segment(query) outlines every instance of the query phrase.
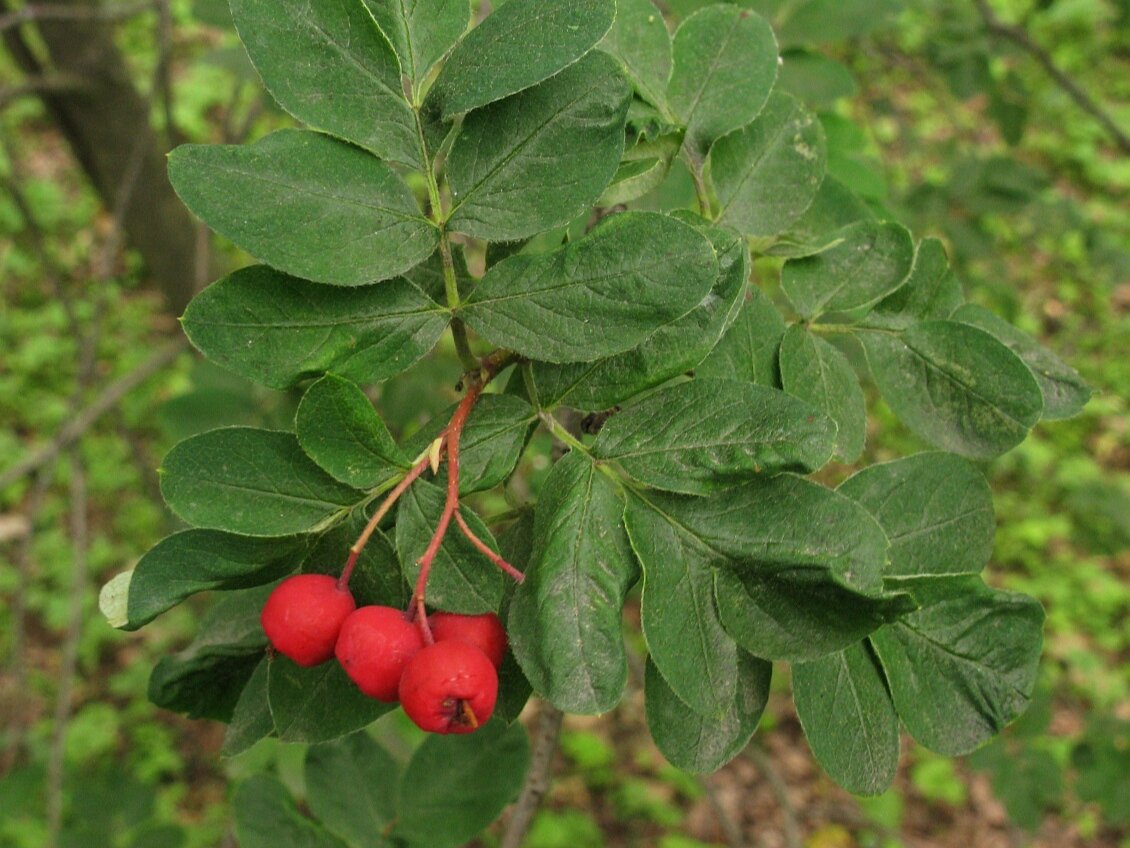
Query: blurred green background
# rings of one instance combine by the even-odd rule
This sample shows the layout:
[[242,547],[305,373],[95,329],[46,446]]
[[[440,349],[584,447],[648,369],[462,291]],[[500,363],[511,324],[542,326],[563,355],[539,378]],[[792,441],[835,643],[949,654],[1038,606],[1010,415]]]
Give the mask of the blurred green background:
[[[1130,0],[743,0],[781,25],[783,84],[820,111],[829,137],[829,172],[916,231],[943,237],[970,296],[1042,339],[1098,390],[1083,416],[1041,425],[1025,444],[985,468],[996,495],[998,533],[990,581],[1037,596],[1049,610],[1039,696],[1027,715],[992,744],[963,760],[944,760],[906,742],[896,787],[877,799],[855,799],[835,787],[812,762],[790,704],[786,674],[779,674],[767,717],[748,751],[715,776],[691,779],[666,765],[647,737],[637,679],[621,707],[600,719],[567,718],[553,789],[526,843],[533,848],[749,846],[1130,846],[1130,148]],[[220,760],[221,727],[160,712],[145,699],[152,664],[186,644],[210,599],[197,597],[134,635],[111,630],[98,610],[98,589],[177,525],[161,502],[155,468],[178,439],[224,424],[290,427],[296,398],[250,385],[195,359],[179,342],[177,299],[244,258],[176,213],[150,216],[149,225],[181,228],[140,252],[125,204],[160,192],[145,157],[181,142],[247,141],[288,122],[259,87],[219,0],[32,4],[0,2],[0,470],[0,846],[233,847],[228,804],[232,779],[271,768],[300,795],[302,750],[265,742],[235,759]],[[111,107],[98,120],[115,122],[110,164],[75,149],[67,109],[51,98],[83,90],[49,27],[69,27],[78,54],[102,44],[121,62],[115,83],[134,92],[138,109]],[[445,349],[382,388],[378,403],[391,428],[406,435],[451,401],[459,365]],[[868,463],[921,448],[873,397]],[[373,731],[395,752],[408,751],[418,737],[392,715]],[[547,464],[541,444],[519,471],[533,477]],[[758,279],[771,280],[779,265],[762,261]]]

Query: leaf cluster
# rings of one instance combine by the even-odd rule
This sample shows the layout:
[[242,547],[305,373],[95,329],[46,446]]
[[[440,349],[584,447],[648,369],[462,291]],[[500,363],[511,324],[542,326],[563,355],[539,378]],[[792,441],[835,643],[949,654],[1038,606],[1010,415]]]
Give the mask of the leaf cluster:
[[[813,750],[834,779],[855,792],[880,793],[894,776],[900,720],[918,742],[948,755],[969,752],[1024,710],[1033,689],[1043,612],[1033,599],[989,588],[981,579],[995,532],[991,495],[975,461],[1012,449],[1040,419],[1074,415],[1090,395],[1076,373],[1031,338],[965,299],[938,240],[916,241],[826,174],[826,135],[817,115],[777,86],[779,45],[771,25],[741,4],[701,4],[672,31],[650,0],[510,0],[470,31],[467,2],[231,2],[246,50],[275,99],[309,128],[278,131],[249,146],[183,146],[169,159],[173,185],[196,215],[262,262],[220,279],[197,297],[182,319],[187,336],[208,359],[266,386],[304,390],[292,433],[228,427],[177,444],[161,465],[164,498],[190,528],[159,543],[123,582],[117,622],[135,628],[199,590],[231,590],[190,648],[156,668],[150,694],[170,708],[229,721],[229,748],[238,750],[267,735],[304,743],[336,738],[369,724],[383,709],[360,697],[335,667],[306,670],[264,655],[253,617],[266,585],[295,569],[334,573],[380,497],[398,484],[444,430],[450,411],[407,440],[396,441],[363,390],[419,362],[448,330],[476,379],[474,346],[507,352],[506,392],[483,395],[463,429],[460,495],[506,484],[539,424],[570,448],[500,540],[470,509],[462,514],[476,534],[526,572],[513,594],[485,555],[457,534],[447,537],[437,556],[427,598],[446,610],[505,614],[513,651],[503,675],[504,716],[513,719],[531,689],[566,711],[602,713],[619,703],[628,676],[621,607],[638,586],[647,656],[645,691],[650,731],[670,762],[693,772],[717,769],[748,742],[765,707],[773,662],[792,663],[796,705]],[[353,584],[360,602],[402,605],[445,501],[435,480],[417,480],[365,549]],[[833,459],[857,462],[868,440],[863,372],[902,422],[936,450],[863,469],[834,490],[807,478]],[[654,211],[656,193],[676,169],[691,173],[698,209]],[[778,257],[780,299],[748,282],[754,258]],[[601,414],[603,429],[588,441],[560,423],[561,409]],[[485,260],[480,274],[461,266],[459,249]]]

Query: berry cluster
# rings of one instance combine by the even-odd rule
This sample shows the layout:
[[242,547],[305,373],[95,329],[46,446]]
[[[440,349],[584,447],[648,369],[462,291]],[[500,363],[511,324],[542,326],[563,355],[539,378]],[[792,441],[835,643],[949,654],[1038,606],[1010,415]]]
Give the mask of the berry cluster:
[[426,627],[411,621],[415,607],[406,612],[391,607],[371,605],[358,608],[351,593],[338,579],[322,574],[300,574],[284,580],[270,595],[261,613],[261,625],[275,650],[303,666],[315,666],[335,656],[349,677],[365,695],[387,703],[400,702],[408,716],[423,730],[438,733],[469,733],[491,718],[498,694],[498,672],[508,645],[502,622],[493,613],[471,616],[436,611],[428,618]]

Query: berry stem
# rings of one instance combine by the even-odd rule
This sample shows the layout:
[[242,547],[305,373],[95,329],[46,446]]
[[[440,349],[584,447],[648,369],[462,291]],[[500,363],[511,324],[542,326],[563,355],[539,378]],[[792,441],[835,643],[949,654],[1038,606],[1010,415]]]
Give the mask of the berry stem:
[[476,378],[454,413],[446,431],[446,440],[448,471],[448,484],[444,509],[424,554],[418,560],[420,569],[413,595],[417,623],[420,628],[426,644],[434,643],[427,620],[425,606],[426,587],[431,567],[452,518],[457,513],[459,497],[459,446],[462,429],[485,384],[481,378]]
[[515,568],[500,555],[494,551],[473,532],[458,510],[454,514],[455,520],[461,531],[476,548],[494,564],[518,583],[522,583],[524,579],[524,574]]
[[368,541],[380,522],[403,493],[423,472],[429,466],[429,460],[426,455],[409,471],[401,481],[389,494],[381,504],[368,523],[361,534],[351,547],[347,562],[337,582],[337,588],[344,591],[347,587],[352,574],[361,553]]

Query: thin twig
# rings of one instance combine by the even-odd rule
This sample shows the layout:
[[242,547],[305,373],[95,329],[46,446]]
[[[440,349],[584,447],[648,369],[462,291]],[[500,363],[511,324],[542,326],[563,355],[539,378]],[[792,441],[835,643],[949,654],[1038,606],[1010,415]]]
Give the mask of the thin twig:
[[520,793],[509,819],[499,848],[519,848],[525,839],[535,815],[550,787],[552,766],[564,713],[547,702],[543,702],[540,714],[529,767]]
[[187,342],[182,337],[164,347],[126,374],[111,383],[88,405],[72,417],[56,434],[51,441],[0,473],[0,490],[55,459],[85,433],[104,415],[112,409],[127,395],[140,385],[174,361],[187,347]]
[[170,149],[180,144],[183,138],[176,125],[174,118],[174,100],[171,73],[173,42],[173,24],[169,0],[153,0],[158,18],[157,25],[158,59],[154,72],[154,93],[159,95],[163,112],[166,144]]
[[1104,128],[1123,153],[1130,153],[1130,136],[1114,120],[1108,112],[1073,79],[1057,65],[1048,50],[1038,43],[1021,27],[1003,23],[987,0],[973,0],[991,35],[1010,41],[1031,56],[1063,91],[1084,111],[1097,120]]
[[73,555],[71,584],[69,592],[69,610],[68,627],[63,646],[58,688],[46,780],[48,847],[53,848],[57,844],[62,822],[63,803],[64,753],[68,727],[72,708],[71,704],[73,684],[77,673],[78,651],[83,621],[83,603],[87,585],[87,562],[88,540],[86,474],[80,452],[76,449],[71,451],[70,486],[70,527]]
[[769,757],[758,745],[754,744],[747,747],[746,752],[750,759],[766,779],[781,809],[784,820],[784,835],[788,848],[802,848],[803,842],[797,817],[796,812],[788,795],[786,786]]
[[743,836],[739,826],[724,808],[713,785],[708,776],[699,776],[698,782],[715,813],[717,819],[727,843],[732,848],[748,848],[748,844]]
[[[16,699],[27,695],[28,690],[27,679],[26,635],[27,594],[31,583],[31,571],[34,530],[54,476],[54,467],[41,468],[28,496],[24,512],[28,530],[21,539],[13,557],[17,580],[11,604],[12,621],[9,665],[13,690]],[[24,725],[25,716],[22,711],[14,708],[9,713],[6,737],[6,746],[0,766],[0,773],[6,773],[21,757],[24,744],[26,729]]]

